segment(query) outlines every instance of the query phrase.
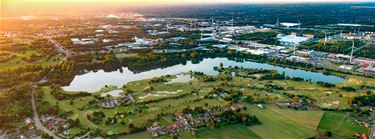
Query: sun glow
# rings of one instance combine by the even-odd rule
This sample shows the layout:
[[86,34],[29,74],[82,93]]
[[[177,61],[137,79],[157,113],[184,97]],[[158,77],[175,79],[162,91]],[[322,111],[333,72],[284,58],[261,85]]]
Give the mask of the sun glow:
[[52,13],[60,11],[69,12],[69,11],[90,10],[96,10],[114,8],[135,8],[139,7],[162,6],[180,5],[195,4],[206,4],[229,3],[293,3],[316,2],[359,2],[374,1],[372,0],[1,0],[1,15],[2,17],[7,15],[16,13],[22,15],[32,15],[44,13]]

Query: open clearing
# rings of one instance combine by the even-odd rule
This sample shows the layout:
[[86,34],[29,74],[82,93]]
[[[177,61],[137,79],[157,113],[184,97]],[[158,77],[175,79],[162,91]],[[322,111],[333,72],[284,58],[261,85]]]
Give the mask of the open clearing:
[[353,136],[356,132],[363,133],[368,133],[369,130],[367,128],[354,124],[352,124],[353,120],[353,118],[348,115],[330,112],[325,112],[318,127],[318,131],[331,131],[333,134],[333,138],[338,138],[336,139],[343,138]]

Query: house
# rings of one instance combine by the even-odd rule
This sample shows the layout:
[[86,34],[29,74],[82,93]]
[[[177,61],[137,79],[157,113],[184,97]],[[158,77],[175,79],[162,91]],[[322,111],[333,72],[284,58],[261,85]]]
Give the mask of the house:
[[353,63],[355,64],[362,65],[360,64],[365,65],[375,65],[375,59],[366,58],[361,57],[353,59]]
[[29,117],[28,116],[25,120],[25,122],[28,126],[28,124],[32,124],[33,122],[31,118]]
[[257,107],[261,109],[265,108],[264,107],[263,104],[257,104]]

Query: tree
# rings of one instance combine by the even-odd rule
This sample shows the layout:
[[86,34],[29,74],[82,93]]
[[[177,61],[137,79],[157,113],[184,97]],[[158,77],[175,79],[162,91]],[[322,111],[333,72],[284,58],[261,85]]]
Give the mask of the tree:
[[131,129],[135,128],[135,125],[133,123],[129,122],[128,124],[128,128]]
[[293,97],[293,99],[296,103],[299,99],[299,98],[297,95]]
[[352,104],[354,100],[354,96],[350,96],[349,98],[348,96],[348,104],[351,105],[352,105]]
[[332,132],[330,131],[325,131],[324,135],[327,137],[332,137]]
[[191,54],[191,57],[194,58],[199,54],[195,51],[194,50]]

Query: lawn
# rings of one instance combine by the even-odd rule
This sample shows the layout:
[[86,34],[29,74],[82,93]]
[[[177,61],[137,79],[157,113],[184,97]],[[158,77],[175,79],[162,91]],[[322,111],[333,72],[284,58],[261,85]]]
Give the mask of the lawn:
[[[15,57],[5,62],[0,62],[0,69],[8,69],[16,68],[20,67],[21,64],[22,66],[29,65],[40,65],[44,67],[46,67],[57,64],[58,63],[63,59],[63,56],[61,55],[56,55],[54,56],[49,60],[48,61],[46,56],[43,56],[36,60],[32,62],[28,62],[23,60],[23,58],[27,58],[33,55],[42,55],[38,51],[30,49],[28,45],[19,45],[17,49],[22,49],[22,51],[17,51],[13,50],[12,52],[8,51],[3,51],[6,53],[8,53],[15,56]],[[52,60],[54,59],[58,59],[56,61]]]
[[281,109],[276,106],[272,105],[266,105],[266,109],[260,109],[254,106],[250,106],[249,112],[257,116],[257,117],[262,123],[261,125],[253,126],[248,127],[249,129],[262,138],[281,138],[290,139],[305,138],[312,137],[318,133],[315,130],[320,120],[323,113],[322,111],[298,111],[287,109]]
[[[203,129],[199,130],[194,138],[189,134],[182,132],[180,133],[179,138],[187,138],[222,139],[229,139],[236,138],[240,139],[244,138],[253,139],[263,138],[268,139],[276,138],[289,139],[295,139],[312,137],[317,134],[316,129],[323,114],[323,111],[298,111],[287,109],[281,109],[274,105],[266,105],[266,109],[260,109],[252,105],[249,105],[248,112],[255,115],[259,118],[262,123],[261,125],[251,126],[246,126],[239,124],[234,125],[230,125],[223,127],[212,129]],[[125,136],[124,138],[151,138],[149,132],[143,132]],[[165,139],[170,138],[169,136],[163,136],[159,138]]]
[[369,131],[368,129],[362,126],[355,124],[353,124],[354,118],[353,118],[346,114],[342,114],[331,112],[325,112],[322,118],[318,127],[318,131],[331,131],[333,134],[333,138],[338,138],[336,139],[343,138],[347,138],[352,136],[356,133],[368,133]]
[[241,139],[245,139],[243,138],[250,139],[257,139],[261,138],[261,137],[247,127],[243,125],[239,124],[235,125],[232,125],[224,127],[199,131],[198,132],[196,136],[197,138],[214,139],[236,139],[234,138]]

